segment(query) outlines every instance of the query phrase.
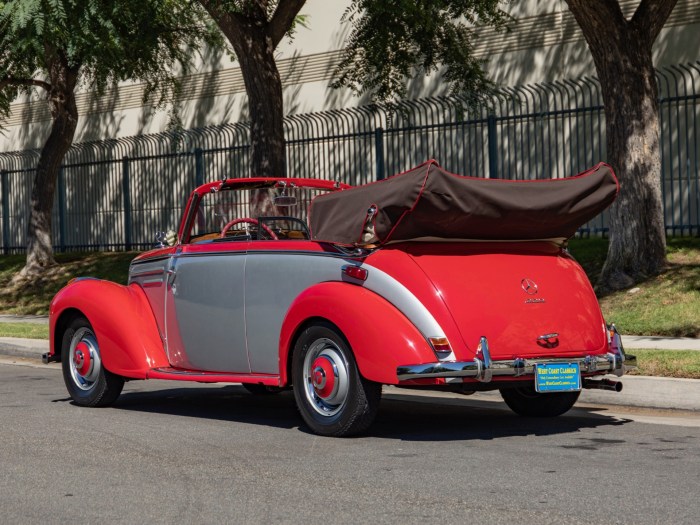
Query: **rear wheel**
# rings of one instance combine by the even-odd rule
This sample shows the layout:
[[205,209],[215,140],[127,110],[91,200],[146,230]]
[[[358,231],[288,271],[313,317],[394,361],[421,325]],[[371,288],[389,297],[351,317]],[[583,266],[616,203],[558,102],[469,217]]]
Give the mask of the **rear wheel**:
[[320,322],[305,329],[297,340],[294,350],[292,366],[293,389],[296,402],[302,417],[314,433],[326,436],[344,436],[357,434],[366,430],[372,423],[376,415],[381,397],[381,385],[364,379],[359,373],[356,362],[348,344],[340,332],[330,323]]
[[500,390],[501,395],[508,406],[517,414],[522,416],[539,417],[556,417],[566,412],[573,407],[580,394],[580,391],[572,392],[550,393],[538,393],[532,385],[525,387],[509,388]]
[[61,352],[61,358],[64,381],[71,397],[77,405],[94,407],[111,405],[117,399],[121,392],[124,384],[124,378],[111,373],[103,367],[98,342],[90,323],[83,316],[73,320],[63,334]]

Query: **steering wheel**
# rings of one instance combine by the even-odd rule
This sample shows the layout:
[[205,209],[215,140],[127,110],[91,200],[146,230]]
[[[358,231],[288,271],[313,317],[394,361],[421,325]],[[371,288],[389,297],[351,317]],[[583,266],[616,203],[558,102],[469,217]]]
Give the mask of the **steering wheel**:
[[237,224],[243,223],[252,224],[256,226],[260,225],[260,227],[269,235],[272,240],[278,240],[277,235],[266,225],[263,223],[261,226],[258,220],[251,218],[239,218],[231,221],[227,223],[221,231],[220,238],[226,238],[226,232],[233,226]]

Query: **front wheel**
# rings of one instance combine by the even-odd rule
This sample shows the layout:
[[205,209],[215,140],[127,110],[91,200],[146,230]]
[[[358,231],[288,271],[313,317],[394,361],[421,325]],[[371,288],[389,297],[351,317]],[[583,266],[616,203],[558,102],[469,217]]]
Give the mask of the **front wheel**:
[[359,373],[356,362],[348,344],[340,332],[330,323],[320,322],[306,328],[298,338],[294,348],[292,368],[293,389],[296,403],[303,419],[315,434],[339,437],[361,433],[369,427],[375,418],[381,397],[381,385],[364,379]]
[[580,394],[580,391],[571,392],[549,393],[538,393],[533,386],[525,386],[527,387],[506,388],[500,390],[501,395],[509,408],[519,415],[533,417],[556,417],[566,412],[573,407]]
[[64,381],[71,397],[75,403],[81,406],[96,407],[109,405],[116,401],[122,390],[124,383],[124,378],[111,373],[103,367],[98,342],[90,323],[83,316],[73,320],[62,336],[61,358]]

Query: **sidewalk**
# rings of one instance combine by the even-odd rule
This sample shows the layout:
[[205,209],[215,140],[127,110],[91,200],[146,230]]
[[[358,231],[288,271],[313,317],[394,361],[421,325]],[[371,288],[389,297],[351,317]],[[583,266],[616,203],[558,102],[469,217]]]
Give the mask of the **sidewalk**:
[[[619,393],[600,390],[583,390],[580,401],[584,403],[687,410],[700,411],[700,380],[639,376],[626,376],[621,379],[624,386],[623,391]],[[700,339],[638,336],[623,336],[623,345],[632,354],[634,349],[651,348],[667,350],[691,350],[700,351]],[[0,337],[0,356],[41,360],[41,354],[49,352],[49,340],[44,340]],[[48,318],[44,317],[0,315],[0,322],[15,322],[48,323]]]
[[48,324],[48,316],[21,315],[0,314],[0,323],[20,323],[43,324]]

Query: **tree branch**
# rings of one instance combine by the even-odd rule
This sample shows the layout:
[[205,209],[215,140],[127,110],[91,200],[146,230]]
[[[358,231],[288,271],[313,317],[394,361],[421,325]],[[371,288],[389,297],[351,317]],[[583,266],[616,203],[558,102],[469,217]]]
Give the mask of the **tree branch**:
[[276,48],[279,43],[290,28],[295,18],[307,0],[280,0],[278,5],[268,25],[268,34],[272,41],[274,47]]
[[28,86],[40,87],[48,91],[51,89],[51,85],[47,82],[41,80],[28,78],[5,78],[0,80],[0,89],[3,89],[8,86]]
[[618,31],[623,31],[627,23],[617,0],[566,0],[567,5],[574,16],[585,35],[588,31],[597,27],[604,27],[612,25]]
[[617,0],[565,0],[569,7],[581,30],[590,50],[597,68],[601,69],[608,60],[609,56],[608,50],[612,48],[619,50],[627,45],[630,30],[629,25],[622,12]]
[[631,24],[639,35],[649,39],[649,42],[654,42],[678,1],[676,0],[642,0],[631,20]]

